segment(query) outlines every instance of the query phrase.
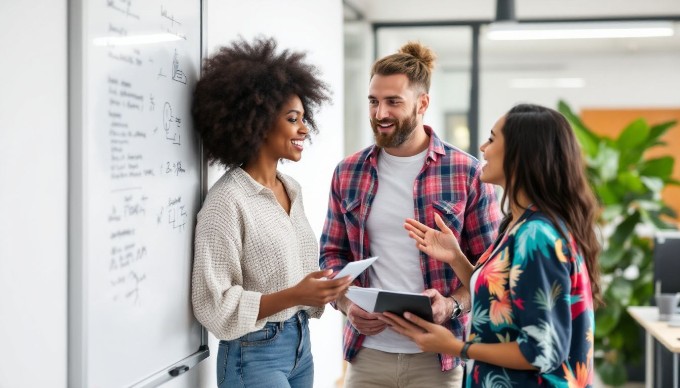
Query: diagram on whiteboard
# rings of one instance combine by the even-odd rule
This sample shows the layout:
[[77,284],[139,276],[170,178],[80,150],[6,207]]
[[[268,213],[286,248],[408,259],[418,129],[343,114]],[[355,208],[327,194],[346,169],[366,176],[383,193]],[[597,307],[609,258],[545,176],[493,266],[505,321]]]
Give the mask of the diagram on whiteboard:
[[173,80],[183,84],[186,84],[187,80],[186,74],[181,70],[179,64],[177,51],[175,49],[175,53],[173,59],[173,74],[172,78]]
[[172,141],[172,143],[177,145],[181,145],[181,136],[178,132],[182,122],[181,118],[177,117],[173,115],[172,105],[168,102],[165,102],[164,106],[163,115],[163,123],[165,131],[165,135],[166,139]]

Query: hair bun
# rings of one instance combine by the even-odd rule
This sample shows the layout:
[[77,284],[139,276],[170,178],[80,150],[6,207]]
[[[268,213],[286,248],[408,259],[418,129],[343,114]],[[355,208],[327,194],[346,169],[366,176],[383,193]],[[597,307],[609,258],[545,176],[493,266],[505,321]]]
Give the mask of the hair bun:
[[410,41],[404,45],[400,48],[399,53],[410,55],[414,57],[420,61],[431,71],[434,67],[434,63],[436,59],[436,55],[434,53],[430,48],[423,45],[419,42],[415,41]]

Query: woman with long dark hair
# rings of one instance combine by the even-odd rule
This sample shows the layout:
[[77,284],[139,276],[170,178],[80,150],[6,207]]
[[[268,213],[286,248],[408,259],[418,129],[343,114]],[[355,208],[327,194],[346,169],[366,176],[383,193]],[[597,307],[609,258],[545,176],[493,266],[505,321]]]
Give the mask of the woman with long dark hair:
[[555,386],[584,387],[592,385],[593,371],[594,307],[601,303],[597,259],[600,248],[595,232],[598,205],[586,179],[581,151],[571,127],[560,113],[542,106],[523,104],[514,107],[494,124],[489,140],[480,147],[486,161],[480,180],[501,186],[504,190],[502,205],[509,210],[501,224],[498,239],[473,266],[461,252],[455,233],[446,227],[439,215],[435,215],[438,231],[409,218],[404,225],[418,248],[430,256],[450,264],[472,295],[471,317],[465,342],[456,339],[444,328],[407,313],[401,317],[386,312],[383,318],[394,330],[411,338],[425,351],[454,354],[467,361],[467,387],[532,387]]

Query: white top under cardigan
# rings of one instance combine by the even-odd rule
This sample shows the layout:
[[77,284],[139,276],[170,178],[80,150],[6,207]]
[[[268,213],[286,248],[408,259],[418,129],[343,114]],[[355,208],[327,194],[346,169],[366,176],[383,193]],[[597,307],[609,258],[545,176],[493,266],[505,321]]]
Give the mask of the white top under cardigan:
[[258,183],[240,168],[233,168],[225,173],[210,190],[198,215],[195,236],[195,253],[192,278],[192,298],[194,314],[200,323],[221,340],[232,340],[264,327],[265,323],[285,321],[301,309],[306,309],[311,317],[319,318],[323,312],[323,308],[311,308],[307,306],[296,306],[257,321],[261,296],[294,286],[307,274],[318,269],[318,243],[304,212],[300,186],[292,177],[276,172],[286,190],[291,201],[290,215],[281,207],[272,191]]

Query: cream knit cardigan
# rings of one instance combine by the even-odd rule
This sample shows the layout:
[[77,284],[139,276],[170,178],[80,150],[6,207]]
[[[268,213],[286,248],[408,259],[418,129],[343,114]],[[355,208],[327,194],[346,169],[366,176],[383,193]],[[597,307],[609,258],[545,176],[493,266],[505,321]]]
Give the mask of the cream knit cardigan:
[[232,340],[264,327],[265,323],[285,321],[301,309],[306,309],[311,317],[320,317],[324,309],[298,306],[284,310],[271,316],[257,320],[261,296],[294,286],[307,274],[318,269],[318,242],[304,213],[300,186],[293,178],[277,172],[278,178],[282,181],[291,201],[290,215],[286,213],[277,201],[273,192],[255,181],[242,168],[232,168],[224,174],[210,190],[198,216],[195,237],[195,253],[192,278],[192,298],[194,314],[200,323],[221,340]]

